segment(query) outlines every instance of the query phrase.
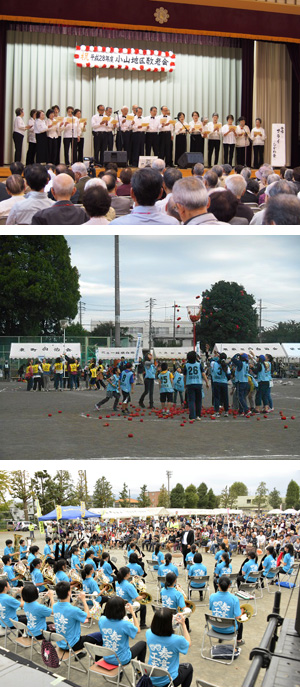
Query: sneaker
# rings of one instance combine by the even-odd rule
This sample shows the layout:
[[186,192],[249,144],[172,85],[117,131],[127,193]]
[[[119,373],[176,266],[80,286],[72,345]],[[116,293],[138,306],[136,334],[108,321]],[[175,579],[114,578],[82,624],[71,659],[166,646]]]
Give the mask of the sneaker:
[[199,421],[201,420],[201,417],[196,417],[196,420]]
[[245,414],[245,417],[249,418],[249,416],[250,418],[252,414],[249,410],[249,412]]
[[140,628],[141,630],[146,629],[148,629],[148,626],[145,624],[141,625]]
[[96,405],[95,403],[94,409],[98,411],[100,408],[97,403]]
[[145,406],[143,402],[139,401],[139,405],[141,408],[145,408]]
[[75,661],[82,659],[87,655],[87,651],[85,650],[83,650],[81,651],[75,655]]
[[228,412],[225,412],[224,415],[224,417],[228,417]]
[[238,639],[237,644],[239,647],[245,644],[245,641],[243,640],[239,640]]

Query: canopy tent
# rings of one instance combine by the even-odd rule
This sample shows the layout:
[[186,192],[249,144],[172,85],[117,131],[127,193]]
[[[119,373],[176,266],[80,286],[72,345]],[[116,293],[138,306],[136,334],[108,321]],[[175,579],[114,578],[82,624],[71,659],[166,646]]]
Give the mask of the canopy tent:
[[283,510],[283,514],[289,514],[294,515],[298,513],[298,511],[292,508],[288,509],[287,508],[284,512]]
[[275,515],[282,514],[282,510],[278,509],[275,509],[268,511],[267,515]]
[[278,343],[216,343],[214,348],[218,350],[218,353],[225,352],[228,358],[230,358],[239,353],[245,353],[249,354],[251,350],[256,356],[269,354],[276,358],[285,358],[286,354],[284,349],[282,345]]
[[136,347],[127,348],[129,347],[122,347],[118,348],[112,347],[98,347],[95,352],[96,360],[119,360],[122,356],[128,361],[132,361],[135,359]]
[[178,517],[182,516],[203,515],[212,515],[227,514],[229,510],[229,514],[242,514],[242,510],[233,509],[208,509],[192,508],[188,509],[156,507],[142,508],[135,507],[137,508],[113,508],[101,509],[95,508],[94,511],[100,518],[105,520],[112,519],[117,519],[136,518],[145,519],[148,517],[152,517],[157,518],[163,516]]
[[80,358],[81,354],[81,347],[80,343],[68,343],[64,345],[63,343],[12,343],[10,350],[10,358],[14,359],[37,358],[43,357],[48,358],[55,358],[61,356],[65,353],[70,357]]
[[[62,515],[61,520],[66,520],[81,519],[82,517],[81,508],[77,506],[61,506]],[[49,513],[38,518],[39,521],[57,520],[57,513],[55,509]],[[97,513],[86,510],[85,511],[84,519],[89,518],[94,518],[99,519],[99,515]]]
[[179,347],[173,346],[175,347],[154,347],[154,359],[173,360],[177,360],[186,359],[187,353],[192,350],[192,346],[187,346]]
[[284,343],[283,342],[282,347],[285,352],[285,357],[286,357],[291,360],[299,360],[300,358],[300,343]]

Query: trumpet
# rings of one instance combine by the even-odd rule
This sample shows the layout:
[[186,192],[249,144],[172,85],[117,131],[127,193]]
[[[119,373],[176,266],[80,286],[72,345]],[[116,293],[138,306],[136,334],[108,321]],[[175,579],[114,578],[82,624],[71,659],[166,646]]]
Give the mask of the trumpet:
[[141,597],[140,602],[140,604],[145,605],[152,603],[153,598],[151,594],[146,590],[146,586],[144,580],[140,577],[135,575],[132,579],[132,583],[138,592],[139,596]]
[[182,587],[178,584],[176,586],[175,584],[175,589],[181,593],[183,595],[185,603],[185,607],[188,609],[190,609],[190,613],[194,613],[196,609],[196,607],[195,603],[188,599],[186,594]]

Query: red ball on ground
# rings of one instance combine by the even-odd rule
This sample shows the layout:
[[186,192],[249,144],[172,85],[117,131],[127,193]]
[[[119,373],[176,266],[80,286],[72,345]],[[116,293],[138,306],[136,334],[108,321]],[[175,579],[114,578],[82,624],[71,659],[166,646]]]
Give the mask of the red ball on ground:
[[294,420],[295,418],[295,416],[291,416],[291,419]]
[[284,425],[284,428],[287,429],[288,427],[288,425]]
[[133,437],[133,434],[128,434],[128,437],[131,438]]
[[51,417],[52,415],[53,414],[48,414],[48,417]]
[[58,409],[58,413],[61,414],[63,412],[59,410]]
[[283,416],[282,414],[281,418],[282,420],[286,420],[286,416]]
[[102,426],[107,427],[109,426],[109,423],[103,423],[105,424]]

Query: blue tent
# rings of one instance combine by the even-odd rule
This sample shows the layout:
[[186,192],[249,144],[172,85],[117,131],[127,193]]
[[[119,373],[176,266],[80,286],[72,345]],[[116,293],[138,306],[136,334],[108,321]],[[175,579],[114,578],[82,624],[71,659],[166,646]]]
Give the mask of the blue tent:
[[[62,514],[62,520],[81,519],[81,508],[76,506],[61,506]],[[39,521],[57,520],[57,515],[56,509],[45,515],[38,518]],[[95,518],[99,519],[99,515],[90,511],[85,510],[85,514],[84,519],[89,518]]]

